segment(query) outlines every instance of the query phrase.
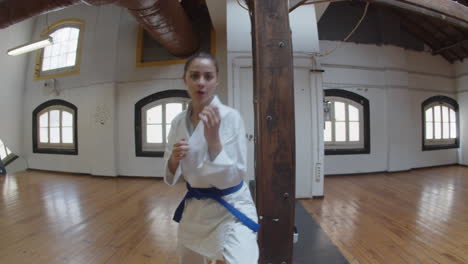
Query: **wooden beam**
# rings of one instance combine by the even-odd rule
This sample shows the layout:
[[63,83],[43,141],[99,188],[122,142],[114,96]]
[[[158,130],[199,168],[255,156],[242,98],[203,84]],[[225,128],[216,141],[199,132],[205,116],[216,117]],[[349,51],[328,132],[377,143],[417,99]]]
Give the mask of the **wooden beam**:
[[291,34],[289,20],[288,2],[283,0],[251,0],[254,79],[254,96],[256,143],[256,201],[259,214],[261,228],[258,235],[260,248],[260,263],[264,264],[273,263],[292,263],[295,202],[295,128],[293,74]]
[[363,0],[368,2],[388,5],[420,13],[437,18],[462,27],[463,28],[468,28],[468,7],[456,2],[449,0]]
[[466,43],[468,43],[468,40],[466,39],[461,41],[460,41],[456,43],[443,47],[437,50],[432,52],[433,55],[436,55],[444,51],[457,47]]
[[308,0],[290,0],[289,3],[289,12],[291,12],[295,9],[300,6]]
[[[409,20],[409,17],[401,16],[400,17],[400,21],[402,26],[408,31],[412,33],[415,37],[419,39],[426,44],[432,49],[430,50],[436,50],[440,48],[440,44],[438,43],[434,43],[434,39],[427,38],[427,36],[431,34],[419,24]],[[450,62],[452,62],[455,60],[452,58],[447,56],[447,54],[441,54],[444,58]]]

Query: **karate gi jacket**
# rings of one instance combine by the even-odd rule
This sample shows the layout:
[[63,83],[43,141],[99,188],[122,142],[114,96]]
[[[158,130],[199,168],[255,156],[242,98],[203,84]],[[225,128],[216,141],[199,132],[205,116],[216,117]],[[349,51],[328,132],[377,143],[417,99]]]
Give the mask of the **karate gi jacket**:
[[[208,188],[215,187],[219,189],[224,189],[235,186],[245,179],[246,174],[247,154],[244,123],[238,111],[222,104],[216,96],[210,104],[218,107],[221,119],[219,133],[222,146],[222,150],[214,159],[210,160],[207,143],[204,136],[204,125],[201,120],[194,129],[192,135],[189,134],[188,125],[190,118],[186,109],[173,119],[164,156],[165,162],[165,182],[170,185],[176,184],[182,176],[193,188]],[[229,211],[216,201],[211,199],[188,199],[186,203],[182,218],[179,224],[178,239],[178,245],[183,246],[210,259],[222,259],[222,251],[232,239],[241,239],[236,237],[236,228],[246,228]],[[240,190],[232,194],[223,197],[223,199],[257,223],[258,217],[247,183]],[[168,161],[172,152],[173,145],[183,138],[187,139],[190,149],[184,159],[180,161],[175,173],[171,173],[168,167]]]

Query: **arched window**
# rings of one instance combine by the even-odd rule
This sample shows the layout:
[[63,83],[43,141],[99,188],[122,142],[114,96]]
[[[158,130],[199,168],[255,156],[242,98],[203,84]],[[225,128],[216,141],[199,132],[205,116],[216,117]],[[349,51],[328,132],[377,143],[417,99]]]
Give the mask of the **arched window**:
[[182,90],[169,90],[167,91],[159,92],[146,97],[135,104],[135,130],[136,156],[157,157],[163,157],[165,148],[167,141],[167,137],[170,130],[172,119],[178,114],[187,108],[189,100],[189,97],[186,91]]
[[9,162],[10,162],[14,160],[17,156],[13,154],[3,141],[0,138],[0,159],[5,167]]
[[353,154],[359,154],[370,153],[369,103],[367,99],[357,94],[348,91],[335,89],[329,89],[324,91],[325,95],[324,109],[325,115],[324,138],[326,155]]
[[45,47],[39,54],[36,61],[35,79],[39,80],[75,74],[79,73],[82,36],[84,22],[77,19],[67,19],[56,23],[45,30],[41,33],[41,37],[49,36],[53,38],[53,45]]
[[423,150],[429,150],[453,148],[459,148],[458,104],[454,99],[444,96],[435,96],[426,100],[422,103],[422,107],[423,147],[422,145]]
[[77,141],[77,108],[72,104],[62,100],[51,100],[42,104],[35,109],[33,113],[33,153],[67,154],[76,155],[78,154]]

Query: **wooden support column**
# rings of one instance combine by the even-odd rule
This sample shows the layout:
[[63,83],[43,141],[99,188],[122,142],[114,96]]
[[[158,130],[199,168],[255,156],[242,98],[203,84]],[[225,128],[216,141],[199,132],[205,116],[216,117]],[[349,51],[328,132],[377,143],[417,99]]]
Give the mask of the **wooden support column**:
[[252,11],[252,30],[254,77],[254,99],[256,139],[256,201],[259,214],[261,227],[259,233],[260,257],[260,264],[292,264],[295,200],[295,126],[294,103],[293,70],[291,33],[288,12],[288,1],[280,0],[251,0],[249,4]]

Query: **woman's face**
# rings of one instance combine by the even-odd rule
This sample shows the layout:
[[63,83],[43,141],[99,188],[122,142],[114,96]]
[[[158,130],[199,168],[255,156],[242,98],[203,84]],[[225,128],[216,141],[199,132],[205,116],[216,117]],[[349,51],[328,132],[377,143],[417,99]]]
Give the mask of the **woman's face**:
[[204,58],[197,58],[192,61],[187,70],[184,77],[184,82],[187,86],[188,92],[194,104],[202,105],[206,105],[210,102],[214,95],[217,87],[218,83],[216,68],[214,64],[210,59]]

